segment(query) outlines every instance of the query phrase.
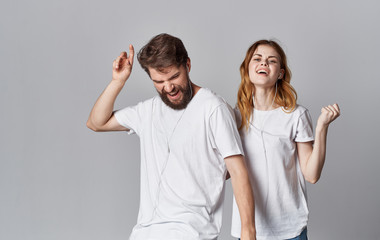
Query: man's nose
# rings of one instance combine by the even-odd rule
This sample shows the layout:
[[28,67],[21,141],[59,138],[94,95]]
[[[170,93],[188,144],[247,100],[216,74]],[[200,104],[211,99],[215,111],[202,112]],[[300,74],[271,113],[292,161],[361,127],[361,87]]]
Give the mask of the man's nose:
[[174,87],[174,85],[172,83],[168,82],[166,84],[165,82],[164,89],[167,93],[173,92],[172,91]]

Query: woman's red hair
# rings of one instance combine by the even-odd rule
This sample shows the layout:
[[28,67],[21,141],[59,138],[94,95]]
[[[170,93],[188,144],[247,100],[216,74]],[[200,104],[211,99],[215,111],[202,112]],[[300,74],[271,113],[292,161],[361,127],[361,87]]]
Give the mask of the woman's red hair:
[[246,54],[245,58],[240,67],[241,81],[238,93],[237,105],[240,111],[242,119],[240,127],[239,125],[239,131],[243,128],[248,129],[250,123],[254,105],[253,100],[253,95],[255,91],[255,87],[250,80],[249,75],[249,64],[251,60],[254,53],[259,45],[268,45],[274,48],[280,57],[280,66],[284,71],[283,77],[277,81],[277,92],[276,97],[274,101],[277,105],[281,106],[285,112],[292,112],[296,108],[297,94],[294,88],[290,84],[291,76],[291,72],[287,64],[287,59],[285,53],[281,47],[278,43],[272,40],[259,40],[250,46]]

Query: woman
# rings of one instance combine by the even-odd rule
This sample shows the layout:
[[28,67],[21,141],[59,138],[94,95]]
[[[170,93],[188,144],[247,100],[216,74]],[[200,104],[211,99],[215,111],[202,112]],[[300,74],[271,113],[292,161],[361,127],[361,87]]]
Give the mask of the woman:
[[[329,124],[341,114],[337,104],[327,106],[322,108],[316,127],[314,140],[312,128],[312,120],[307,109],[296,103],[297,97],[296,91],[290,84],[291,74],[284,51],[275,41],[261,40],[254,43],[248,50],[245,58],[240,68],[241,82],[238,94],[238,102],[236,112],[239,128],[255,198],[256,233],[258,239],[307,239],[306,230],[308,219],[308,210],[305,180],[311,183],[315,183],[319,180],[325,160],[327,131]],[[238,210],[234,199],[231,234],[235,237],[240,237],[240,220]]]

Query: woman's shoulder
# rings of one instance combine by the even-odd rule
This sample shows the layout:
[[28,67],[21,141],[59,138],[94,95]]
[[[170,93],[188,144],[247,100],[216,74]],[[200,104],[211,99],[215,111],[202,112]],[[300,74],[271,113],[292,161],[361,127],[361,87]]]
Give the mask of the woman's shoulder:
[[301,105],[297,104],[294,110],[293,111],[289,111],[283,108],[282,107],[282,111],[278,111],[278,116],[279,118],[292,119],[295,121],[298,121],[299,118],[306,114],[307,116],[308,114],[308,109],[305,107]]
[[302,114],[303,113],[307,111],[308,111],[308,109],[302,105],[298,104],[297,103],[295,110],[296,111]]

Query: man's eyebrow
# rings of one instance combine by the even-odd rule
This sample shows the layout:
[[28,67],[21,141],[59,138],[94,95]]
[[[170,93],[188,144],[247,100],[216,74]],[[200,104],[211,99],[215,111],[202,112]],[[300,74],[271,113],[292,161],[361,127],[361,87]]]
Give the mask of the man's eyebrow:
[[152,81],[158,83],[162,83],[164,81],[160,80],[156,80],[152,79]]
[[179,76],[180,74],[180,72],[178,72],[176,73],[169,78],[168,80],[172,80]]
[[[180,75],[180,72],[178,72],[174,74],[168,79],[168,81],[172,80],[176,78]],[[158,80],[152,79],[153,82],[160,83],[164,82],[166,80]]]

